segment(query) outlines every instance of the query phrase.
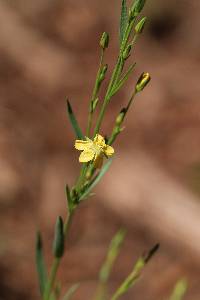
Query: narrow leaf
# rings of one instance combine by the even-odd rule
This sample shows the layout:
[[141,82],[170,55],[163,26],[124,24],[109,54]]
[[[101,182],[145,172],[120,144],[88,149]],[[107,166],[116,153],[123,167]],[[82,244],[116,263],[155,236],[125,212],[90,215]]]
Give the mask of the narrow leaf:
[[123,242],[125,235],[125,231],[121,229],[115,235],[111,241],[107,254],[105,261],[103,264],[99,274],[99,282],[97,290],[96,298],[94,299],[99,300],[101,300],[106,298],[107,290],[107,284],[110,277],[111,272],[113,268],[113,266],[120,252],[121,246]]
[[82,200],[88,196],[92,190],[97,184],[108,170],[112,162],[112,159],[109,159],[104,165],[100,171],[93,179],[89,184],[84,192],[80,197],[79,200]]
[[36,264],[38,275],[40,289],[41,295],[43,295],[47,281],[47,273],[45,264],[43,254],[43,249],[42,240],[40,232],[37,232],[36,241]]
[[74,294],[78,288],[79,287],[79,283],[72,285],[64,296],[62,300],[70,300],[71,298]]
[[182,280],[179,280],[176,284],[173,292],[170,298],[170,300],[182,300],[187,290],[187,281],[184,279],[180,279]]
[[126,29],[128,22],[128,18],[127,7],[126,0],[122,0],[121,13],[120,28],[120,45],[121,45],[123,40]]
[[129,77],[131,74],[133,70],[136,65],[136,63],[133,64],[129,67],[127,71],[124,75],[119,81],[117,85],[116,87],[115,85],[115,87],[111,93],[111,97],[115,95],[123,86],[129,78]]
[[84,135],[83,135],[81,130],[76,119],[70,103],[67,99],[67,110],[69,119],[74,130],[75,134],[78,139],[82,139],[83,140],[85,139]]
[[139,278],[141,274],[141,273],[144,268],[146,264],[152,257],[156,252],[158,250],[159,246],[157,243],[146,255],[139,258],[134,266],[133,270],[132,271],[122,283],[111,298],[111,300],[116,300],[120,298],[123,295],[132,287],[133,287]]

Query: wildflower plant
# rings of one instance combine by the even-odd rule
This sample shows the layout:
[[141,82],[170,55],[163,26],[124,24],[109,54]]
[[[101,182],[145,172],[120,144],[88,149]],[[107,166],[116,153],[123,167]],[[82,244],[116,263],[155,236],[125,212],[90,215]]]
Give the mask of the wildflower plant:
[[[85,201],[96,185],[108,170],[112,162],[115,152],[113,145],[123,130],[123,124],[135,97],[138,94],[145,88],[151,79],[149,73],[142,73],[134,85],[133,90],[127,103],[119,112],[113,125],[111,132],[106,134],[106,137],[102,135],[101,130],[102,124],[105,119],[105,114],[108,107],[114,96],[124,87],[126,83],[131,77],[136,64],[130,61],[136,42],[142,33],[146,23],[146,17],[140,17],[141,13],[145,4],[145,0],[135,0],[128,8],[126,0],[122,0],[119,36],[119,51],[115,65],[112,71],[112,75],[108,82],[105,94],[102,100],[99,93],[107,74],[108,66],[105,62],[105,53],[109,45],[109,33],[103,32],[99,45],[100,49],[100,61],[89,105],[87,127],[86,133],[83,132],[79,125],[71,105],[67,100],[67,111],[69,119],[75,134],[75,138],[74,147],[80,152],[79,161],[81,164],[80,173],[72,187],[66,186],[66,195],[68,206],[65,221],[59,216],[56,221],[54,238],[52,250],[53,254],[53,261],[48,272],[44,259],[42,238],[40,232],[37,233],[36,250],[36,263],[39,281],[41,300],[56,300],[61,299],[61,286],[58,281],[57,274],[60,265],[65,251],[65,243],[74,214],[81,202]],[[124,238],[124,231],[120,230],[114,237],[110,245],[106,259],[99,273],[99,281],[95,298],[97,300],[103,300],[108,299],[107,290],[107,285],[113,265],[117,257]],[[157,243],[146,255],[140,257],[134,266],[132,271],[110,298],[110,300],[117,300],[129,290],[136,282],[146,264],[157,250],[159,246]],[[71,299],[79,284],[76,284],[70,288],[62,299],[67,300]],[[94,118],[94,113],[97,113],[97,119]]]

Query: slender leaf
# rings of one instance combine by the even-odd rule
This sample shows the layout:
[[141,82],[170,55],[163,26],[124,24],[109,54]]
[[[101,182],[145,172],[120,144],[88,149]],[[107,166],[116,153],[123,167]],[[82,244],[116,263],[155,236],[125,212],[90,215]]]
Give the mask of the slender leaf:
[[76,119],[70,103],[67,99],[67,110],[69,119],[74,130],[75,134],[78,139],[80,139],[84,140],[85,138],[80,128]]
[[132,271],[122,283],[118,289],[116,291],[111,298],[111,300],[116,300],[118,299],[127,292],[132,287],[133,287],[139,278],[141,274],[142,271],[147,263],[152,257],[155,254],[159,247],[159,244],[156,244],[146,255],[139,258],[134,266],[133,270]]
[[131,74],[133,70],[136,65],[136,63],[133,64],[129,67],[127,71],[115,87],[111,93],[111,97],[115,95],[126,82],[129,78],[129,77]]
[[36,241],[36,264],[38,275],[40,289],[41,295],[43,295],[47,281],[47,273],[45,264],[43,254],[43,249],[42,240],[40,232],[37,232]]
[[122,0],[121,14],[120,27],[120,45],[121,45],[123,40],[126,29],[128,22],[128,18],[127,7],[126,0]]
[[111,241],[106,258],[104,263],[103,264],[99,274],[99,282],[96,295],[95,300],[101,300],[106,298],[107,288],[107,284],[110,277],[111,272],[113,268],[113,266],[119,254],[125,235],[125,230],[121,229],[115,235]]
[[112,162],[112,159],[109,159],[104,165],[100,171],[89,184],[84,192],[80,197],[79,200],[82,200],[88,196],[92,190],[101,179],[108,170]]
[[170,298],[170,300],[182,300],[187,290],[187,281],[184,279],[180,279],[182,280],[179,280],[176,284],[173,292]]
[[62,300],[70,300],[78,288],[79,287],[79,283],[72,285],[64,296]]

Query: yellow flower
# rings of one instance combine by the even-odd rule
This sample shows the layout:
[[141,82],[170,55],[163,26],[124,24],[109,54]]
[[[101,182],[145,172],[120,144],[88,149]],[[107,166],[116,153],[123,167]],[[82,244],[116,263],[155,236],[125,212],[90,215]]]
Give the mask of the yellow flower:
[[76,140],[75,143],[75,147],[77,150],[84,151],[80,154],[79,161],[80,162],[84,163],[86,162],[93,161],[94,163],[95,168],[101,168],[103,161],[103,156],[104,156],[108,157],[114,155],[114,150],[112,146],[106,145],[104,137],[103,137],[99,134],[97,134],[94,139],[93,141],[90,139],[86,137],[86,140]]

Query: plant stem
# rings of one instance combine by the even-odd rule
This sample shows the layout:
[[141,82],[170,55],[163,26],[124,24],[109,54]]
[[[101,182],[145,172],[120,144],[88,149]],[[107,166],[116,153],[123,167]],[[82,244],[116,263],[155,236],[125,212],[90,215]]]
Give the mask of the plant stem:
[[108,145],[112,145],[121,131],[121,126],[128,111],[136,95],[136,91],[135,90],[131,97],[126,107],[125,108],[125,113],[123,118],[120,124],[116,124],[113,129],[112,133],[108,141]]
[[[50,274],[49,279],[46,286],[43,298],[43,300],[49,300],[51,293],[52,290],[55,282],[58,270],[61,260],[62,257],[58,258],[55,257],[52,264]],[[64,224],[64,232],[65,238],[66,240],[67,236],[70,226],[72,219],[73,213],[72,213],[67,216],[67,217]]]
[[94,136],[99,132],[104,115],[108,104],[110,100],[112,91],[118,81],[119,77],[120,76],[123,69],[124,64],[123,53],[127,46],[128,41],[135,21],[135,19],[128,24],[125,34],[122,44],[120,48],[120,52],[110,80],[104,100],[99,116],[97,120],[96,126],[94,130]]
[[102,70],[103,62],[104,53],[104,49],[102,49],[101,54],[100,60],[99,67],[96,78],[94,88],[92,93],[92,97],[91,98],[89,107],[90,107],[89,115],[88,120],[87,130],[86,134],[89,138],[90,134],[90,132],[92,124],[92,120],[93,114],[94,113],[93,108],[91,109],[92,104],[95,100],[99,91],[100,86],[101,82],[99,80],[100,75]]

